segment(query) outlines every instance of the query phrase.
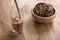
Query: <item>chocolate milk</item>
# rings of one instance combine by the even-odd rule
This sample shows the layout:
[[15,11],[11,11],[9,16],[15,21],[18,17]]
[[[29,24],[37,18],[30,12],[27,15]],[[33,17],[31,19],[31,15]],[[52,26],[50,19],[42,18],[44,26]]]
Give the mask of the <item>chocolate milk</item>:
[[18,19],[20,18],[15,18],[11,21],[13,21],[12,26],[13,30],[17,32],[22,32],[23,30],[23,24],[22,20]]

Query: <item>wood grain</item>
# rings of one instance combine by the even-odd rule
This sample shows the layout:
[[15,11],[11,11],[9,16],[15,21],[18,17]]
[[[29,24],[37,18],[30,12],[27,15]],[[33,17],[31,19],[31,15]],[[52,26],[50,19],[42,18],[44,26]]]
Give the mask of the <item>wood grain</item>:
[[[24,34],[23,33],[19,34],[13,33],[11,32],[12,28],[12,20],[11,22],[12,18],[12,17],[17,17],[18,16],[17,12],[18,14],[14,0],[0,0],[0,40],[26,40],[24,38]],[[13,16],[12,15],[13,12]],[[22,30],[23,30],[23,29],[22,28]]]
[[[20,2],[20,5],[23,4],[23,7],[19,8],[23,11],[20,12],[24,13],[24,19],[23,17],[24,23],[24,33],[26,40],[60,40],[60,23],[59,18],[60,20],[59,16],[60,17],[59,9],[60,10],[59,6],[60,8],[59,3],[60,1],[58,0],[27,0],[25,1],[21,0],[23,1],[22,4],[20,0],[19,4]],[[32,8],[33,10],[34,5],[37,5],[35,4],[40,2],[43,2],[48,3],[52,5],[53,5],[54,9],[55,7],[56,13],[57,14],[54,20],[53,21],[53,22],[46,24],[39,23],[35,21],[34,20],[31,14]],[[59,2],[58,3],[58,1],[59,1]]]
[[[25,24],[23,25],[23,33],[21,35],[19,35],[18,36],[13,38],[13,40],[24,40],[24,37],[25,37],[25,40],[60,40],[60,12],[59,11],[60,11],[60,5],[59,5],[60,1],[59,0],[17,0],[20,12],[22,14],[22,17],[23,17],[23,23]],[[9,30],[11,30],[11,11],[10,11],[12,9],[12,10],[15,10],[12,12],[17,13],[17,11],[15,5],[14,5],[14,1],[11,1],[13,7],[11,8],[11,6],[10,6],[11,4],[9,4],[11,2],[7,0],[2,0],[0,1],[0,40],[7,40],[7,38],[9,38],[10,36],[7,36]],[[53,22],[47,24],[39,23],[38,22],[34,21],[33,17],[32,18],[31,11],[36,4],[40,2],[45,2],[45,3],[49,3],[50,4],[53,5],[54,8],[55,8],[56,11],[56,13],[57,14],[54,20],[53,20]],[[15,8],[13,9],[13,8]],[[9,6],[8,6],[9,5]],[[8,30],[8,31],[7,31]],[[11,40],[11,39],[10,40]]]

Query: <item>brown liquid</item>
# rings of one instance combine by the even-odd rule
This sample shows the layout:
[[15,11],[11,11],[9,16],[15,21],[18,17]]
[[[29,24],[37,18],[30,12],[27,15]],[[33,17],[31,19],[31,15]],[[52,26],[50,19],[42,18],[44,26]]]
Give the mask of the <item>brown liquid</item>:
[[22,32],[23,28],[23,23],[20,19],[18,20],[14,19],[12,25],[13,30],[15,30],[17,32]]

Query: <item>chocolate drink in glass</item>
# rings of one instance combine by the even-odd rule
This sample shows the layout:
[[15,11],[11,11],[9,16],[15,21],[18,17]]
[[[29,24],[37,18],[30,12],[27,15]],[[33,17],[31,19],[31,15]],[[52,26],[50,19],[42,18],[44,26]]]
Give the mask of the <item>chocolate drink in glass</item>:
[[[15,14],[15,12],[13,16],[12,14],[13,19],[12,17],[12,26],[13,32],[21,33],[23,29],[23,25],[22,16],[20,15],[21,13],[19,11],[18,5],[16,0],[14,0],[16,5],[17,11],[18,13]],[[18,15],[18,16],[17,17],[17,15]],[[16,17],[13,17],[14,16]]]
[[17,17],[18,18],[14,18],[12,21],[12,24],[13,32],[18,32],[19,33],[20,31],[20,34],[23,30],[23,24],[22,20]]

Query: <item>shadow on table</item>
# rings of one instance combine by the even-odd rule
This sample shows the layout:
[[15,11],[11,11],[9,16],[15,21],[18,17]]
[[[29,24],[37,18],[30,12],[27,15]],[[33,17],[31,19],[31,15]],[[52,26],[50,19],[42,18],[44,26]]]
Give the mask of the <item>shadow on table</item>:
[[52,40],[53,35],[50,34],[53,33],[53,22],[49,23],[44,24],[46,23],[39,23],[35,21],[34,20],[33,24],[35,28],[36,29],[39,36],[39,40],[43,40],[47,39],[45,40],[49,39],[49,36]]
[[49,23],[40,23],[36,21],[33,21],[33,24],[36,29],[38,32],[38,33],[43,34],[43,33],[47,33],[51,30],[53,29],[53,22]]

